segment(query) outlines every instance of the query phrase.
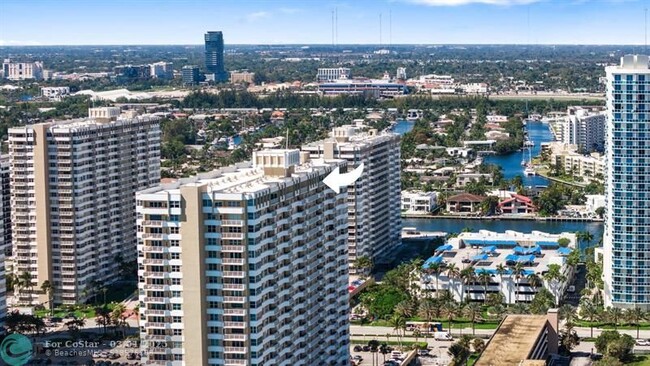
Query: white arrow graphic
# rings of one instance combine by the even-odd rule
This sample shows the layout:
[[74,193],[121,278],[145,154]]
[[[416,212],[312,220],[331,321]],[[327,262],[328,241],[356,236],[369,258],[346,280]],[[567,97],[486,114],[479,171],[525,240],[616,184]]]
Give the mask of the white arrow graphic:
[[354,183],[360,177],[362,173],[364,168],[364,164],[362,162],[357,168],[350,172],[344,174],[340,174],[338,165],[323,181],[327,186],[338,194],[341,186],[348,186]]

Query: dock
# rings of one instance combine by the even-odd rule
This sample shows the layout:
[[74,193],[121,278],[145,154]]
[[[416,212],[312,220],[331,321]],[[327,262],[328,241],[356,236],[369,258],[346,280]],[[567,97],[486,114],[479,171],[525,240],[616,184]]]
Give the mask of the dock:
[[447,234],[446,232],[442,232],[422,231],[417,230],[417,228],[413,227],[403,227],[401,234],[401,238],[409,240],[428,240],[446,236]]

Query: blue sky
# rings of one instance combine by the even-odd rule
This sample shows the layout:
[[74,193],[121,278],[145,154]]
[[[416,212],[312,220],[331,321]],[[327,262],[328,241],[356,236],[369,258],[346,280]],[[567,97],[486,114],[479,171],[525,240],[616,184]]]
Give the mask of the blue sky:
[[[0,0],[0,45],[167,44],[201,44],[204,31],[222,29],[227,44],[298,44],[317,43],[332,44],[332,10],[338,10],[338,44],[376,44],[380,42],[379,19],[382,14],[382,43],[437,44],[478,43],[525,44],[644,44],[644,12],[649,0],[127,0]],[[389,25],[392,18],[392,33]]]

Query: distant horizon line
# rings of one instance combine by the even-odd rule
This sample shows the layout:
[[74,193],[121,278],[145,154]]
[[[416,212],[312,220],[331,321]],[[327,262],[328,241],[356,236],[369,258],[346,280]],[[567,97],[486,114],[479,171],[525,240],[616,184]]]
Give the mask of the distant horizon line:
[[[350,46],[369,46],[376,47],[380,49],[388,49],[393,47],[410,46],[514,46],[537,47],[560,46],[607,46],[630,47],[646,47],[646,44],[610,44],[588,43],[537,43],[533,44],[523,43],[394,43],[389,45],[376,43],[358,43],[340,44],[334,45],[326,43],[230,43],[232,44],[225,43],[224,48],[244,46],[284,46],[307,47],[313,46],[334,48],[338,48]],[[180,43],[178,44],[37,44],[14,44],[0,45],[0,48],[39,47],[110,47],[114,46],[129,47],[154,46],[204,46],[203,43],[184,44]]]

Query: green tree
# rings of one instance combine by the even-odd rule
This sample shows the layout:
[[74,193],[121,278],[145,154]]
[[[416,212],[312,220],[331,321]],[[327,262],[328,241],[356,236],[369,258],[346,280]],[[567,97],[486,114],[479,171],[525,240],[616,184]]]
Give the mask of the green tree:
[[621,319],[623,319],[623,313],[622,309],[614,307],[608,307],[604,310],[606,311],[603,313],[604,318],[610,323],[613,324],[615,330],[617,330],[617,327]]
[[48,298],[48,308],[50,311],[50,316],[53,316],[53,308],[54,310],[53,301],[53,294],[54,288],[52,284],[49,280],[45,280],[41,285],[41,288],[42,292],[46,294]]
[[482,353],[485,348],[485,342],[483,339],[479,338],[474,338],[474,339],[472,342],[472,346],[474,350],[474,352],[478,354]]
[[477,321],[482,319],[482,307],[477,303],[469,303],[463,310],[464,315],[469,319],[472,325],[472,334],[475,335],[475,324]]
[[548,283],[552,293],[554,297],[554,306],[557,306],[559,299],[559,288],[561,283],[566,280],[566,276],[562,273],[560,265],[556,264],[549,264],[547,272],[543,274],[543,278]]
[[451,329],[453,319],[461,313],[462,313],[462,308],[456,303],[452,301],[448,301],[443,304],[441,310],[442,310],[442,314],[447,318],[448,322],[448,328],[451,333]]
[[394,314],[401,317],[405,319],[411,318],[414,314],[413,306],[409,300],[403,300],[396,305],[394,309]]
[[452,357],[451,364],[453,366],[463,366],[466,362],[469,357],[470,353],[469,349],[466,345],[459,343],[461,342],[457,342],[448,347],[448,355]]
[[484,303],[487,304],[487,294],[488,288],[492,278],[490,274],[486,271],[480,271],[478,275],[478,281],[483,284],[484,290]]
[[425,269],[426,273],[427,273],[434,276],[436,283],[435,289],[436,293],[436,298],[439,298],[439,293],[441,290],[439,286],[439,279],[441,272],[442,274],[443,269],[442,265],[439,263],[429,263]]
[[587,300],[582,303],[580,307],[580,317],[588,321],[590,328],[590,337],[593,338],[593,329],[594,323],[600,316],[602,311],[600,307],[595,305],[591,301]]
[[361,256],[356,259],[354,263],[355,268],[360,270],[362,274],[363,278],[364,277],[372,271],[373,267],[373,262],[371,258],[367,256]]
[[570,239],[566,238],[563,237],[563,238],[558,239],[558,245],[561,247],[569,247],[567,246],[571,243]]
[[635,343],[633,338],[626,334],[621,335],[617,330],[605,330],[596,338],[595,343],[596,350],[600,353],[614,358],[624,362],[630,360],[632,355],[631,352]]
[[396,332],[400,346],[400,349],[402,346],[402,339],[400,333],[400,331],[405,330],[406,326],[406,320],[402,317],[398,315],[395,315],[389,319],[389,324],[393,329]]
[[636,307],[625,310],[623,315],[625,320],[630,324],[636,326],[636,337],[638,340],[639,336],[640,325],[642,321],[647,320],[648,314],[644,311],[637,307]]

